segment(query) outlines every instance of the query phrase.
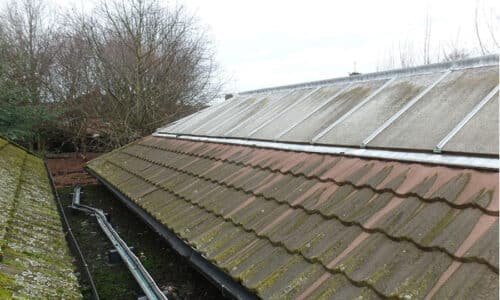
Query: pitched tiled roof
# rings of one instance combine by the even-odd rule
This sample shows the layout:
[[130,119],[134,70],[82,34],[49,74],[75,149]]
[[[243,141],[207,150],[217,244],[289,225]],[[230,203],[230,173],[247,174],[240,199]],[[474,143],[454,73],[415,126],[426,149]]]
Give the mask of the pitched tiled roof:
[[262,298],[333,298],[337,299],[376,298],[498,299],[498,239],[499,179],[497,171],[487,171],[309,153],[305,153],[150,136],[96,159],[89,164],[89,168],[164,225],[216,266]]
[[69,251],[62,228],[54,197],[43,161],[39,158],[12,144],[0,138],[0,299],[68,299],[78,299],[82,298]]

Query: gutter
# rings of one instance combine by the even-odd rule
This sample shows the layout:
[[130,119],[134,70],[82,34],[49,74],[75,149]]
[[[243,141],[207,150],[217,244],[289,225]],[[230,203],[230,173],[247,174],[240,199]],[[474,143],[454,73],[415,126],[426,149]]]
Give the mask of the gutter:
[[86,171],[93,176],[104,185],[123,203],[132,211],[137,215],[152,229],[167,241],[171,247],[184,257],[205,277],[218,288],[222,295],[228,298],[239,299],[260,299],[256,295],[243,286],[213,264],[204,258],[176,235],[139,206],[129,198],[118,190],[112,184],[89,168],[85,167]]
[[88,265],[80,248],[76,238],[73,233],[66,215],[63,208],[60,198],[54,183],[54,179],[49,169],[46,161],[44,160],[45,169],[48,175],[51,188],[56,201],[65,234],[66,239],[70,246],[73,251],[73,254],[76,256],[84,271],[84,275],[89,283],[92,292],[92,296],[94,300],[100,300],[97,289],[92,276],[88,267]]

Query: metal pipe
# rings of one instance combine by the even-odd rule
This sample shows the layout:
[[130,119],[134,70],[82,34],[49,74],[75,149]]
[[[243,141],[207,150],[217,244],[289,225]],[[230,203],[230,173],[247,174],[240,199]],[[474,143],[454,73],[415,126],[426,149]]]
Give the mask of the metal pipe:
[[87,212],[96,216],[98,223],[102,230],[111,242],[145,294],[149,300],[167,300],[167,298],[160,289],[140,261],[125,243],[107,220],[106,216],[102,210],[81,204],[80,201],[81,186],[76,186],[74,190],[73,199],[71,208]]

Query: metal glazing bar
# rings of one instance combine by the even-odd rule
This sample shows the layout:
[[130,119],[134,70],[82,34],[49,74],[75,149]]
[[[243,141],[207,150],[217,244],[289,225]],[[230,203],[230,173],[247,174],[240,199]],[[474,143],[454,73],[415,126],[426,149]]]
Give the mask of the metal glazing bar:
[[209,107],[211,108],[204,109],[184,117],[157,129],[157,131],[159,131],[165,128],[172,127],[170,130],[174,130],[182,123],[188,122],[189,121],[195,117],[199,115],[203,112],[204,112],[208,109],[210,109],[214,107]]
[[498,85],[484,97],[456,126],[438,143],[434,150],[435,153],[441,153],[442,148],[463,128],[465,124],[471,120],[483,106],[487,104],[499,90],[499,86]]
[[322,131],[319,134],[312,138],[311,142],[314,143],[324,136],[327,133],[336,126],[342,122],[346,119],[353,113],[377,95],[384,89],[394,81],[397,77],[394,77],[387,81],[380,87],[366,98],[356,105],[330,125]]
[[[195,128],[195,129],[189,131],[191,132],[195,132],[202,129],[207,126],[207,123],[203,123]],[[246,100],[251,97],[249,96],[244,98],[237,101],[233,101],[233,103],[231,104],[236,105],[238,103],[246,101]],[[224,107],[226,107],[226,105],[219,105],[211,112],[209,113],[212,113],[217,109]],[[229,104],[229,101],[228,101],[223,104]],[[234,103],[237,102],[236,104]]]
[[[250,105],[246,108],[239,112],[238,112],[232,116],[221,122],[216,126],[211,129],[207,132],[207,135],[211,135],[212,134],[220,128],[229,122],[237,118],[243,114],[252,106],[258,103],[264,99],[266,97],[262,97],[262,98],[257,100],[256,103]],[[244,98],[241,102],[242,102],[246,101],[256,95],[248,95],[250,96]]]
[[[231,130],[224,134],[224,136],[228,136],[228,134],[229,134],[235,130],[239,128],[245,124],[248,123],[251,118],[249,118],[244,121],[240,123],[231,129]],[[291,90],[284,95],[280,97],[276,100],[274,101],[278,102],[285,98],[296,91],[297,90]],[[266,98],[267,97],[263,97],[259,102]],[[251,108],[249,107],[248,107],[247,110]],[[252,107],[256,104],[258,103],[255,103]]]
[[[229,101],[223,101],[223,102],[216,104],[204,109],[198,111],[173,122],[168,127],[173,127],[169,130],[174,130],[180,125],[193,119],[197,116],[208,111],[212,111],[229,103]],[[165,128],[168,128],[165,126],[158,129],[158,131],[160,131]]]
[[421,99],[425,95],[439,83],[447,76],[453,71],[449,69],[440,77],[414,98],[406,104],[406,105],[393,115],[378,128],[374,132],[364,139],[360,147],[363,148],[384,130],[388,127],[405,112]]
[[[191,132],[195,132],[202,129],[202,128],[206,127],[208,123],[205,123],[200,126],[191,131]],[[247,96],[242,99],[235,104],[235,103],[232,104],[236,105],[240,103],[244,102],[250,98],[251,98],[251,94],[250,96]],[[219,125],[220,127],[220,124]]]
[[[173,127],[168,131],[171,132],[174,130],[182,129],[184,124],[194,119],[198,116],[203,114],[204,113],[208,113],[208,114],[212,113],[216,110],[226,106],[233,103],[243,101],[249,97],[246,96],[242,99],[236,99],[226,100],[220,103],[215,104],[211,106],[196,112],[181,119],[176,121],[172,124]],[[157,130],[159,132],[165,132],[166,127],[162,127]],[[198,129],[200,128],[196,128],[196,130]]]
[[287,107],[283,110],[263,123],[255,129],[249,133],[249,136],[251,136],[258,131],[273,121],[277,119],[283,115],[284,113],[288,112],[288,111],[304,101],[308,98],[313,94],[322,88],[321,86],[316,88],[315,88],[310,92],[296,101],[291,105]]
[[290,131],[296,127],[304,121],[313,115],[313,114],[322,109],[327,105],[333,100],[343,93],[349,88],[353,85],[350,83],[345,86],[345,87],[341,89],[332,96],[324,103],[309,113],[298,121],[291,125],[291,126],[284,130],[275,137],[274,136],[273,140],[277,140]]

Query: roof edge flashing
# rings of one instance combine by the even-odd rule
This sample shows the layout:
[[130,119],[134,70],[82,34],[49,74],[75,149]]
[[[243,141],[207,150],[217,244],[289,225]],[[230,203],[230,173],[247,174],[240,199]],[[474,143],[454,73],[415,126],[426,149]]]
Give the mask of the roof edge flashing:
[[209,142],[254,147],[291,151],[313,153],[327,154],[374,159],[390,160],[437,165],[442,165],[454,167],[460,167],[491,170],[499,171],[500,161],[498,158],[492,158],[434,153],[426,153],[379,149],[353,148],[347,147],[304,144],[298,144],[268,141],[252,140],[233,138],[225,138],[209,137],[166,133],[160,132],[156,132],[151,135],[157,137],[179,139],[203,142]]
[[376,72],[353,76],[348,76],[329,79],[292,84],[245,91],[236,94],[243,95],[267,93],[290,89],[312,87],[343,83],[368,81],[378,79],[385,79],[397,76],[410,76],[440,71],[460,69],[498,65],[499,63],[499,54],[492,54],[483,56],[464,59],[462,60],[424,65],[414,67],[394,69],[385,71]]

